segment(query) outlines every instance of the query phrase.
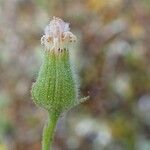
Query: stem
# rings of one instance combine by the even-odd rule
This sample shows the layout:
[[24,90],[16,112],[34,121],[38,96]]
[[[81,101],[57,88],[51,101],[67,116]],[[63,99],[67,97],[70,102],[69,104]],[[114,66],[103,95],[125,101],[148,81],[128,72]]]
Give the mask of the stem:
[[55,114],[50,114],[49,112],[48,121],[45,126],[43,130],[42,146],[42,150],[51,150],[53,139],[54,134],[55,130],[55,128],[57,121],[59,117],[59,116]]

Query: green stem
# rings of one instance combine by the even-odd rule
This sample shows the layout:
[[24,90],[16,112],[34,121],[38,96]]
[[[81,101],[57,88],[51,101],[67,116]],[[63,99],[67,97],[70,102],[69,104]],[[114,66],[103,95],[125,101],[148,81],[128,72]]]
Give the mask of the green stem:
[[59,117],[58,115],[54,114],[49,114],[48,119],[48,121],[43,130],[42,146],[42,150],[51,150],[53,139],[55,129],[57,121]]

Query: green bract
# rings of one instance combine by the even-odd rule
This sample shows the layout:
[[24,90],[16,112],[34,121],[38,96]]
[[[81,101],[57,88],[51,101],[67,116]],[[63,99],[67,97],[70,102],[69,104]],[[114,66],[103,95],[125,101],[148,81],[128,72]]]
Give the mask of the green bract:
[[74,106],[77,102],[77,96],[78,98],[76,80],[74,77],[69,57],[69,51],[65,49],[56,53],[57,52],[51,51],[52,52],[46,51],[44,53],[44,60],[39,72],[39,75],[36,82],[33,84],[32,91],[32,96],[35,103],[40,106],[44,108],[50,112],[54,112],[58,114]]

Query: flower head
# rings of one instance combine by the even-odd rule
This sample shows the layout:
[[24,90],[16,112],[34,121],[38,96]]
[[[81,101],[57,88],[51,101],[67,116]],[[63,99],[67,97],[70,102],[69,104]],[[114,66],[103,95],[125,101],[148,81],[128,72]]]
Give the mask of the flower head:
[[45,34],[42,36],[41,40],[41,44],[45,46],[46,50],[50,50],[50,51],[54,50],[56,51],[61,50],[66,48],[66,46],[69,42],[73,42],[76,41],[76,36],[72,33],[70,32],[69,23],[64,22],[63,20],[57,17],[52,17],[54,18],[50,21],[49,25],[47,25],[45,29]]

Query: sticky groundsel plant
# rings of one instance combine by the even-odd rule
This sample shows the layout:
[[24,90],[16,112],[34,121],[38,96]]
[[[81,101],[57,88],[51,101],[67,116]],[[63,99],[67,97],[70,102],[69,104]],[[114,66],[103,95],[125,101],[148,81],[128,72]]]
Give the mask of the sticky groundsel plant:
[[49,150],[52,144],[55,127],[59,118],[59,117],[63,112],[68,110],[75,106],[75,105],[79,104],[87,99],[88,97],[79,100],[78,88],[77,79],[74,73],[74,69],[71,64],[70,55],[69,49],[67,48],[69,43],[72,42],[76,41],[76,36],[72,33],[70,31],[69,24],[65,22],[59,18],[53,17],[48,26],[47,25],[45,29],[45,33],[42,37],[41,40],[41,44],[44,45],[44,49],[43,54],[44,52],[43,62],[41,67],[36,81],[33,85],[31,90],[32,98],[34,102],[34,103],[48,111],[49,116],[48,121],[45,126],[43,130],[42,145],[42,150]]

